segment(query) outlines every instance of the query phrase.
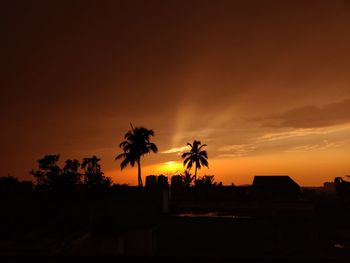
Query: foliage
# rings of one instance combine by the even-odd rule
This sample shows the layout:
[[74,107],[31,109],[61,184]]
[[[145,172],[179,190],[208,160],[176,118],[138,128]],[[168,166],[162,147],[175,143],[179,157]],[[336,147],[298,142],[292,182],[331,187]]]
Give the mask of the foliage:
[[61,172],[61,176],[63,179],[63,180],[67,187],[71,187],[81,183],[81,173],[79,173],[80,164],[78,160],[67,160]]
[[[64,167],[62,169],[57,165],[60,157],[57,153],[57,155],[45,155],[43,159],[38,160],[39,170],[32,170],[30,173],[35,177],[37,182],[36,187],[39,190],[49,191],[70,192],[76,190],[78,185],[85,185],[89,189],[105,187],[104,188],[111,186],[111,179],[103,175],[99,162],[100,160],[95,156],[88,158],[84,158],[82,164],[77,160],[66,160]],[[80,168],[84,169],[84,175],[79,172]]]
[[214,175],[205,175],[201,178],[203,183],[203,184],[205,187],[209,187],[216,186],[216,183],[214,179]]
[[58,154],[56,155],[45,155],[44,158],[38,160],[39,168],[39,170],[32,170],[30,173],[36,178],[37,182],[37,186],[39,189],[46,190],[51,190],[55,189],[60,188],[62,179],[61,181],[60,174],[61,176],[61,170],[57,164],[58,161],[60,156]]
[[106,188],[110,186],[112,182],[110,178],[105,176],[103,172],[101,171],[101,167],[99,163],[100,159],[95,156],[94,156],[90,158],[84,158],[81,166],[85,171],[84,175],[82,176],[84,177],[83,181],[85,185],[86,185],[88,189],[101,188]]
[[192,176],[190,172],[186,170],[184,173],[184,175],[182,175],[182,182],[184,187],[187,188],[191,187],[192,184],[194,180],[194,176]]
[[214,175],[205,175],[199,178],[195,182],[195,187],[200,187],[207,188],[216,187],[217,185],[216,181],[215,183]]

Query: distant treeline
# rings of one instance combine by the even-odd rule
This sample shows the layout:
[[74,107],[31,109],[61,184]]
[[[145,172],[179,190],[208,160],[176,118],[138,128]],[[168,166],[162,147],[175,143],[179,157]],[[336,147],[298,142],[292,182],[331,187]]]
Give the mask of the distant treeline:
[[[95,156],[85,158],[81,161],[74,159],[70,159],[66,160],[64,166],[60,167],[58,163],[60,156],[59,154],[47,155],[38,160],[38,169],[29,171],[34,177],[36,182],[33,188],[38,191],[57,192],[73,192],[78,189],[97,190],[102,191],[111,187],[112,181],[110,177],[105,176],[101,169],[100,159]],[[197,171],[203,166],[208,167],[208,157],[207,152],[203,149],[206,145],[195,139],[192,143],[186,143],[189,150],[181,155],[185,169],[184,174],[174,175],[171,179],[171,185],[175,188],[206,187],[213,187],[217,186],[213,175],[206,175],[197,178]],[[123,169],[129,165],[132,166],[137,165],[138,186],[143,187],[141,171],[141,157],[152,152],[157,154],[158,150],[156,144],[152,143],[150,138],[154,136],[154,130],[141,127],[134,127],[130,123],[131,129],[125,135],[123,140],[119,145],[123,152],[116,156],[116,160],[121,159],[120,168]],[[146,187],[151,188],[151,187],[160,185],[168,187],[168,178],[164,176],[155,177],[151,175],[146,177]],[[15,178],[8,176],[0,181],[3,185],[2,188],[9,188],[9,184],[13,186],[22,183]],[[189,174],[193,166],[194,168],[194,175]],[[28,187],[31,182],[27,182]]]
[[57,153],[57,155],[46,155],[41,159],[38,160],[38,169],[30,172],[36,178],[36,188],[40,190],[49,191],[73,191],[79,186],[84,186],[88,189],[105,189],[111,186],[112,182],[111,178],[105,176],[101,169],[100,159],[95,156],[84,158],[81,163],[75,159],[69,159],[65,161],[65,164],[62,168],[57,165],[60,157]]
[[[100,163],[101,159],[95,156],[87,158],[83,158],[82,162],[75,159],[70,159],[66,160],[64,166],[60,167],[58,164],[60,157],[59,153],[51,155],[46,155],[42,158],[38,160],[38,168],[30,171],[35,180],[35,184],[31,181],[21,181],[17,178],[9,175],[0,178],[0,192],[32,191],[30,190],[49,192],[70,192],[79,191],[82,189],[93,191],[95,190],[102,191],[109,189],[113,186],[111,178],[103,174]],[[205,175],[197,179],[189,172],[185,170],[184,174],[178,174],[170,177],[170,182],[167,176],[161,175],[157,176],[153,175],[146,176],[146,188],[162,187],[183,188],[208,188],[222,186],[221,181],[218,185],[215,181],[214,175]],[[114,187],[119,187],[122,185],[114,185]]]

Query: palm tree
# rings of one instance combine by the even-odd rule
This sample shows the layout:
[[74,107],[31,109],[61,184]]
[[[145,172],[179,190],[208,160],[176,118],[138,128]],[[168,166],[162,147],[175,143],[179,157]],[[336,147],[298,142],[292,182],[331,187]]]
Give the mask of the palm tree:
[[158,149],[156,145],[150,141],[150,137],[154,135],[154,131],[143,127],[138,127],[134,128],[131,124],[131,129],[126,133],[124,137],[124,141],[120,143],[119,147],[124,151],[115,158],[118,159],[123,159],[120,165],[121,169],[125,169],[130,164],[133,168],[136,162],[137,163],[138,169],[138,185],[142,187],[143,186],[142,182],[141,171],[141,157],[144,155],[152,152],[157,153]]
[[182,154],[182,158],[184,159],[184,167],[185,165],[187,170],[191,170],[191,169],[194,163],[195,164],[195,168],[194,179],[196,182],[197,178],[197,169],[201,169],[202,165],[208,167],[208,156],[206,151],[201,149],[206,146],[208,145],[204,144],[202,146],[200,141],[195,140],[194,139],[193,144],[189,143],[186,144],[191,148],[189,152],[186,152]]

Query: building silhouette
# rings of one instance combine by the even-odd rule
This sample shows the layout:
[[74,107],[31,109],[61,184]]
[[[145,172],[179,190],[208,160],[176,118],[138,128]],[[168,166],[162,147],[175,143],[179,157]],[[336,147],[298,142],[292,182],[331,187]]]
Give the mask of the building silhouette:
[[293,179],[286,175],[277,175],[273,176],[269,175],[259,175],[254,177],[253,183],[251,188],[254,195],[260,198],[267,199],[274,199],[278,200],[285,199],[294,199],[298,198],[300,191],[300,187]]

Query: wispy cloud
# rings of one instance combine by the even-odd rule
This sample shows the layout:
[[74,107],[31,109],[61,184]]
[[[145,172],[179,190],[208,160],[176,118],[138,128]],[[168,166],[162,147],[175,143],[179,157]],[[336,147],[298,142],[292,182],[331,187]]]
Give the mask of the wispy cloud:
[[293,138],[302,137],[312,135],[323,135],[331,133],[335,131],[337,129],[333,128],[309,128],[305,129],[296,129],[291,131],[287,131],[274,133],[268,133],[263,135],[257,139],[257,142],[269,142],[281,140],[285,140]]
[[335,148],[340,147],[346,145],[349,141],[350,140],[345,140],[337,142],[330,142],[327,140],[325,140],[321,142],[316,144],[309,144],[296,146],[292,148],[285,151],[286,152],[300,152],[315,151],[315,150],[319,151],[331,148]]
[[342,147],[350,143],[350,140],[347,135],[350,130],[350,125],[339,125],[341,126],[336,126],[320,128],[297,129],[280,132],[262,134],[262,135],[251,139],[251,141],[245,144],[238,144],[226,145],[218,148],[218,153],[217,157],[226,158],[235,158],[257,154],[262,154],[277,150],[284,152],[300,152],[321,151],[326,149]]
[[178,154],[182,153],[190,148],[188,147],[190,146],[185,146],[181,147],[177,147],[166,150],[161,152],[161,153],[165,154],[178,153]]
[[234,153],[230,153],[226,154],[221,154],[217,155],[217,158],[237,158],[242,157],[245,155]]
[[219,148],[218,151],[223,152],[229,152],[227,153],[219,154],[218,157],[226,158],[231,157],[240,157],[245,156],[252,152],[256,149],[257,146],[254,144],[238,144],[234,145],[230,145],[224,146]]

